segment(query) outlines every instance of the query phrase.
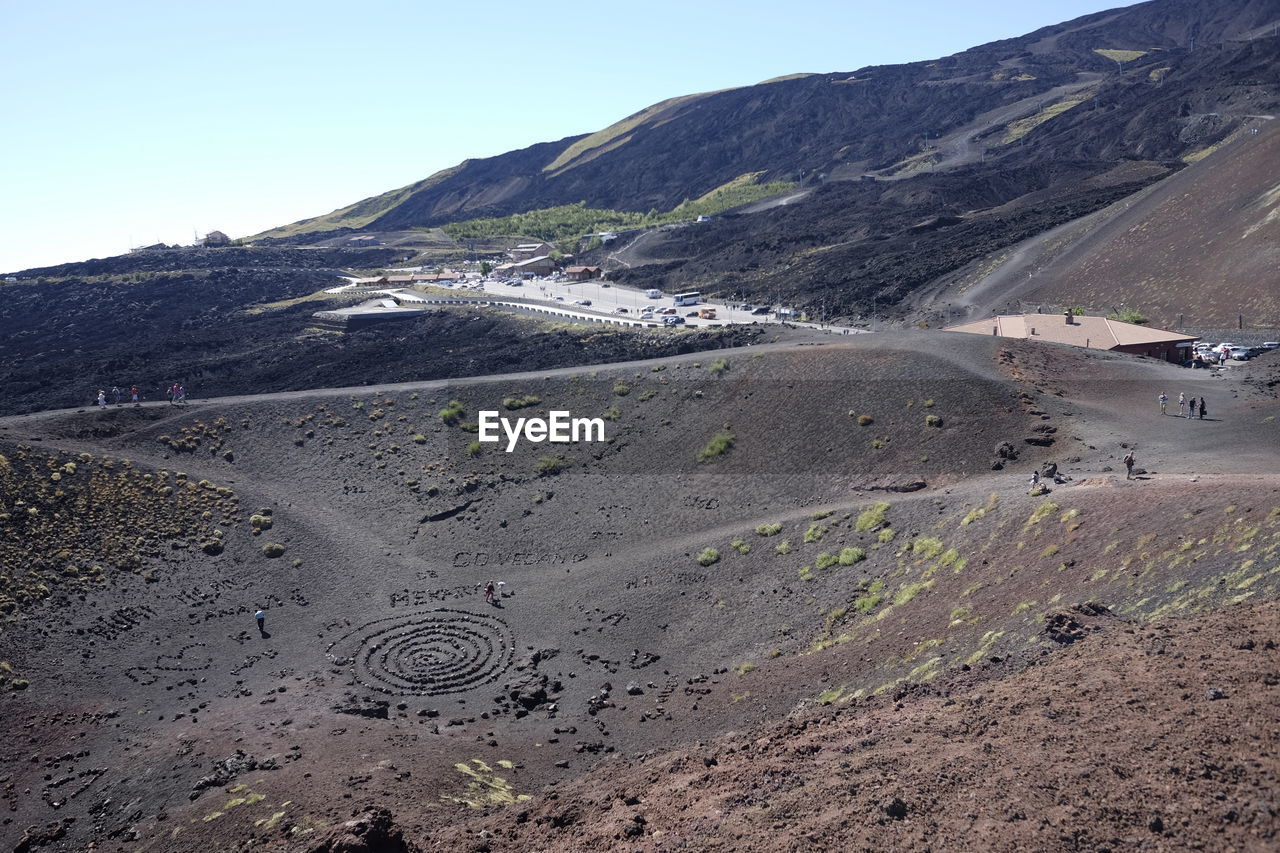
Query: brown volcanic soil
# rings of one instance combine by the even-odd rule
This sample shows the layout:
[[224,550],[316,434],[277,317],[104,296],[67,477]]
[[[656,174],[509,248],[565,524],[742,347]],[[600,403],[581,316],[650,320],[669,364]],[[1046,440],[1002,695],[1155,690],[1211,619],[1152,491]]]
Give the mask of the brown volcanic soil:
[[[512,849],[729,847],[892,846],[1055,844],[1062,834],[1123,850],[1160,837],[1148,824],[1156,813],[1175,838],[1204,839],[1234,809],[1227,831],[1240,847],[1269,836],[1275,788],[1273,649],[1265,647],[1280,585],[1280,490],[1275,366],[1259,361],[1221,380],[1134,358],[958,335],[925,334],[779,344],[604,367],[467,380],[234,398],[193,406],[50,413],[1,421],[4,595],[15,603],[0,632],[5,690],[0,696],[0,845],[44,832],[50,849],[308,849],[365,804],[389,807],[411,842],[456,850],[467,829],[515,830],[515,839],[476,839]],[[607,417],[608,443],[566,446],[468,450],[476,411],[491,407],[514,417],[554,408]],[[1136,686],[1150,722],[1122,750],[1116,693],[1092,692],[1108,675]],[[1209,396],[1214,421],[1153,416],[1155,394],[1180,387]],[[1060,613],[1104,628],[1063,654],[1045,627]],[[1031,468],[1053,458],[1073,480],[1040,497],[1025,494]],[[106,459],[121,483],[110,522],[70,524],[102,503]],[[209,507],[180,530],[153,530],[156,507],[203,506]],[[1226,799],[1178,807],[1166,787],[1208,771],[1190,792]],[[1132,644],[1153,630],[1174,644],[1168,656],[1145,661]],[[64,565],[107,546],[118,558],[95,576]],[[1120,442],[1138,441],[1140,480],[1117,477]],[[1254,649],[1229,650],[1211,638],[1235,619],[1234,634],[1255,630]],[[695,454],[719,431],[735,437],[724,456],[701,464]],[[500,607],[486,606],[476,585],[491,577],[506,581]],[[1183,731],[1189,739],[1172,775],[1174,743],[1158,733]],[[1018,456],[992,471],[996,442],[1008,441]],[[453,399],[465,412],[453,427],[437,415]],[[1159,760],[1147,776],[1138,753],[1151,743]],[[1110,608],[1109,617],[1069,609],[1090,600]],[[254,536],[251,517],[270,509],[270,529]],[[463,801],[497,812],[476,825]],[[778,720],[819,714],[810,730]],[[257,606],[268,610],[265,635],[251,621]],[[282,558],[264,557],[265,542],[286,546]],[[1213,686],[1229,698],[1198,701]]]
[[980,262],[934,299],[968,307],[972,316],[1008,311],[1018,300],[1056,305],[1084,305],[1094,313],[1125,305],[1137,309],[1158,325],[1172,326],[1178,322],[1195,327],[1234,327],[1240,314],[1249,326],[1273,326],[1280,321],[1280,248],[1280,187],[1275,178],[1280,158],[1280,125],[1260,118],[1248,122],[1226,146],[1183,171],[1097,213]]

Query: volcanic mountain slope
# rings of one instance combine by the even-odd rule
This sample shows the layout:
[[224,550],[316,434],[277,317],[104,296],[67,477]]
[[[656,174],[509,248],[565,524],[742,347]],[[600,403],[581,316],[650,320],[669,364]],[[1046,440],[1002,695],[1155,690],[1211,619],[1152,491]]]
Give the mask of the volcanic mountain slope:
[[1157,324],[1231,328],[1241,320],[1251,326],[1280,326],[1280,183],[1276,183],[1280,157],[1280,126],[1260,118],[1258,127],[1240,129],[1225,146],[1173,177],[1097,213],[977,261],[927,295],[934,302],[947,301],[977,316],[1010,309],[1019,300],[1053,305],[1136,308]]
[[[1203,48],[1251,36],[1280,19],[1280,7],[1272,0],[1236,0],[1207,7],[1187,0],[1159,0],[1078,19],[932,61],[830,74],[797,75],[753,86],[668,99],[596,133],[542,144],[489,159],[470,160],[421,182],[264,236],[352,227],[377,230],[426,225],[586,201],[588,206],[636,211],[667,210],[748,174],[765,181],[795,181],[848,171],[855,176],[868,169],[911,171],[911,157],[927,165],[933,154],[921,148],[921,139],[943,138],[994,112],[1007,112],[1001,124],[1026,118],[1033,127],[1048,117],[1032,118],[1051,103],[1101,98],[1091,111],[1108,114],[1121,106],[1123,90],[1165,78],[1173,88],[1186,63],[1195,66],[1191,42]],[[1056,145],[1048,160],[1061,157],[1065,146],[1088,148],[1104,158],[1177,156],[1182,146],[1176,139],[1150,136],[1151,122],[1178,123],[1177,114],[1154,109],[1137,136],[1103,137],[1100,124]],[[974,160],[985,146],[998,148],[1027,130],[990,128],[1001,140],[967,145]],[[1118,65],[1125,66],[1126,82],[1093,88]],[[1129,104],[1121,120],[1135,119]],[[1194,89],[1211,82],[1198,76]]]
[[[936,845],[955,824],[954,790],[939,782],[934,802],[890,784],[879,768],[948,737],[964,754],[946,771],[975,791],[999,784],[1009,809],[978,808],[971,821],[1024,813],[1009,838],[1035,839],[1047,799],[1024,786],[995,748],[1036,749],[1086,773],[1068,752],[1099,723],[1076,702],[1047,706],[1063,719],[1012,706],[1012,693],[1064,677],[1093,685],[1092,664],[1164,679],[1168,667],[1136,661],[1123,628],[1276,599],[1280,586],[1280,494],[1276,397],[1265,359],[1218,380],[1126,357],[966,336],[922,335],[779,344],[603,367],[472,380],[230,398],[185,409],[157,406],[34,415],[1,421],[3,671],[0,840],[65,849],[328,849],[325,833],[368,804],[391,809],[409,841],[456,850],[468,829],[493,834],[498,823],[465,824],[474,809],[496,809],[511,839],[471,836],[475,845],[527,850],[544,826],[550,847],[733,844],[746,825],[695,818],[693,789],[715,785],[716,760],[734,774],[763,737],[786,752],[751,753],[778,766],[741,818],[843,850],[830,820],[798,808],[799,791],[827,791],[828,742],[849,749],[849,797],[876,807],[851,819],[869,840],[884,820],[902,847]],[[1267,605],[1206,624],[1254,643],[1221,657],[1218,670],[1188,669],[1178,694],[1145,701],[1164,733],[1212,686],[1227,696],[1211,706],[1233,730],[1186,725],[1205,768],[1237,818],[1222,829],[1237,841],[1272,837],[1276,737],[1255,716],[1275,698]],[[477,440],[477,413],[490,408],[513,418],[560,409],[605,420],[606,441],[559,446],[525,443],[510,453]],[[1114,764],[1139,782],[1095,785],[1115,826],[1152,814],[1193,840],[1218,827],[1218,812],[1176,811],[1178,793],[1133,775],[1134,752]],[[1098,812],[1065,786],[1048,817],[1054,833],[1096,839]],[[1211,400],[1209,421],[1154,415],[1154,395],[1177,384]],[[990,691],[990,719],[964,729],[945,693],[976,703]],[[1028,473],[1052,458],[1071,481],[1028,496]],[[900,747],[887,699],[903,703],[921,746]],[[1177,624],[1159,629],[1173,655],[1202,648]],[[1117,477],[1118,457],[1137,440],[1138,481]],[[498,606],[485,604],[479,584],[504,580]],[[737,846],[772,849],[777,839],[764,834]],[[635,754],[686,750],[645,765]],[[690,755],[708,772],[683,777]],[[267,609],[261,634],[251,614]]]

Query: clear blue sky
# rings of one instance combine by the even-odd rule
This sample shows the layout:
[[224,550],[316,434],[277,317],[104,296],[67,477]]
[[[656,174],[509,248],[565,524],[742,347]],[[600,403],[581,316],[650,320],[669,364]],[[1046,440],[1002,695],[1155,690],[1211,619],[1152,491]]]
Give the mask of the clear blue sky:
[[743,85],[794,72],[828,72],[933,58],[1107,8],[1130,4],[1131,0],[1051,0],[1020,4],[994,0],[842,0],[657,0],[636,4],[550,0],[541,3],[290,0],[222,0],[210,3],[80,0],[0,1],[0,272],[121,253],[136,244],[192,242],[194,234],[219,229],[235,238],[322,213],[428,176],[461,161],[596,130],[666,97]]

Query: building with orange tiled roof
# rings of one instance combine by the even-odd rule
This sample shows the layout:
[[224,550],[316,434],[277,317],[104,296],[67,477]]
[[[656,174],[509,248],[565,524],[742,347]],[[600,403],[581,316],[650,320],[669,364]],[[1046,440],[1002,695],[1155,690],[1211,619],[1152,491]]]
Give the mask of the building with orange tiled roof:
[[1100,316],[1076,315],[1065,312],[1061,314],[1037,314],[1003,315],[947,327],[943,331],[949,331],[1052,342],[1088,348],[1125,352],[1180,363],[1190,360],[1196,336],[1114,320]]

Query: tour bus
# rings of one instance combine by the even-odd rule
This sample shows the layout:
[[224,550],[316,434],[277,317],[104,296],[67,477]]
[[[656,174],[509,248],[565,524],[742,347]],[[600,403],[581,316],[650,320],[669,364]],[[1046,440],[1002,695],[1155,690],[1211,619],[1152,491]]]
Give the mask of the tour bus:
[[679,306],[692,305],[697,304],[700,300],[701,296],[700,292],[687,292],[674,295],[674,305]]

